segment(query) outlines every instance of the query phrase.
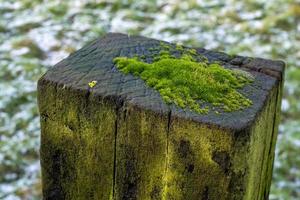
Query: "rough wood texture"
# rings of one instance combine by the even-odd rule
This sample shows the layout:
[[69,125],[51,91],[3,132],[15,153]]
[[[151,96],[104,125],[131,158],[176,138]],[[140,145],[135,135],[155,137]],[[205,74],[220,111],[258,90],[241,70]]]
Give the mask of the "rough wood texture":
[[[158,199],[182,200],[187,199],[232,199],[260,200],[268,198],[271,179],[279,118],[284,66],[284,62],[237,56],[229,56],[223,53],[197,49],[198,53],[204,55],[211,61],[218,61],[229,68],[238,68],[249,71],[255,78],[255,82],[240,91],[253,101],[253,106],[241,111],[217,114],[211,112],[207,115],[201,115],[166,105],[162,100],[158,92],[146,86],[142,80],[131,75],[124,75],[115,68],[112,59],[118,56],[144,55],[151,60],[149,48],[160,46],[160,41],[138,36],[129,36],[122,34],[108,34],[77,51],[50,69],[38,82],[38,99],[41,117],[42,134],[41,139],[41,158],[44,200],[77,199],[137,199],[141,200]],[[88,83],[93,80],[98,81],[95,87],[89,88]]]

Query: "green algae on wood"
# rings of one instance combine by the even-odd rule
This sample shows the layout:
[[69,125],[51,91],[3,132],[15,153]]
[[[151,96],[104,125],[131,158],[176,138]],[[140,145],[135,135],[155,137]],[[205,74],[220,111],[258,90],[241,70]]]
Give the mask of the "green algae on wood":
[[170,54],[170,47],[166,45],[162,45],[164,50],[160,50],[160,55],[155,57],[153,63],[147,63],[142,60],[146,57],[143,54],[140,58],[136,56],[132,58],[124,57],[118,57],[113,60],[120,71],[126,74],[130,73],[141,78],[151,87],[158,90],[164,101],[169,104],[173,103],[182,108],[188,108],[199,113],[208,113],[209,108],[221,108],[225,111],[235,111],[249,107],[253,102],[238,91],[238,90],[253,81],[251,75],[245,71],[234,69],[227,69],[217,63],[198,62],[195,57],[197,54],[195,49],[184,50],[182,46],[176,46],[176,50],[178,50],[183,54],[179,57],[176,57]]
[[38,97],[41,116],[41,147],[40,152],[42,169],[43,199],[48,200],[76,199],[80,200],[91,199],[110,199],[113,194],[113,177],[114,153],[115,134],[116,108],[113,104],[103,101],[95,96],[87,93],[79,93],[69,88],[65,88],[62,86],[53,85],[46,81],[40,81],[38,87],[39,93]]
[[[137,54],[138,62],[151,60],[158,63],[162,59],[184,59],[188,57],[188,62],[204,63],[209,67],[209,62],[228,63],[234,58],[216,52],[183,48],[162,47],[159,41],[147,38],[117,34],[109,34],[78,51],[52,68],[38,82],[38,99],[41,116],[41,159],[44,199],[103,200],[133,199],[140,200],[229,199],[238,200],[267,199],[271,180],[281,95],[283,64],[273,61],[236,57],[241,64],[234,67],[248,68],[255,79],[245,87],[236,90],[244,93],[254,103],[248,109],[237,112],[227,112],[217,115],[218,109],[203,115],[187,110],[183,111],[175,106],[166,105],[158,92],[149,88],[141,78],[125,75],[118,70],[114,70],[113,59],[120,56],[129,57]],[[239,71],[242,77],[252,78],[249,74]],[[93,80],[97,83],[92,87],[88,86]],[[223,105],[212,105],[211,109],[217,108]]]
[[126,105],[128,106],[124,106],[124,110],[120,110],[119,120],[117,125],[118,133],[118,138],[116,142],[116,172],[115,195],[115,199],[137,199],[146,200],[150,199],[157,200],[161,199],[164,187],[163,186],[165,173],[167,152],[168,122],[168,116],[163,115],[154,112],[141,109],[134,106]]

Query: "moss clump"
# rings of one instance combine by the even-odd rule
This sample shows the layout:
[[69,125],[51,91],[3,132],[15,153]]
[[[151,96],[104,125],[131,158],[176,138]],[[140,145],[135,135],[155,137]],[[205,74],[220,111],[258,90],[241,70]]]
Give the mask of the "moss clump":
[[181,53],[184,49],[182,45],[178,44],[176,44],[176,50],[181,51]]
[[197,61],[198,56],[196,50],[192,49],[184,50],[180,48],[181,55],[178,58],[170,54],[170,48],[165,48],[165,44],[159,55],[154,58],[152,63],[147,63],[138,57],[131,58],[125,57],[118,57],[113,60],[120,71],[126,74],[130,73],[141,78],[151,87],[158,90],[165,102],[169,104],[173,103],[182,108],[189,108],[194,111],[205,114],[209,112],[209,108],[220,108],[227,112],[234,111],[248,107],[253,103],[250,100],[236,90],[241,88],[252,81],[250,76],[244,72],[239,70],[233,70],[227,69],[216,63],[200,62]]

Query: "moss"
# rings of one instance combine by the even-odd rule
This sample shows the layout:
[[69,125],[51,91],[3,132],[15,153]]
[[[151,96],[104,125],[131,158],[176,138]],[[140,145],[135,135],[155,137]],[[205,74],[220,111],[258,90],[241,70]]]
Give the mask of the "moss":
[[[218,129],[201,124],[192,121],[175,118],[173,118],[171,128],[170,127],[167,161],[167,170],[164,177],[164,182],[163,199],[217,199],[221,194],[224,199],[231,199],[228,190],[230,179],[227,171],[229,167],[230,158],[232,151],[233,138],[231,134],[224,130]],[[226,159],[215,159],[215,154],[222,154],[226,155]]]
[[171,45],[167,44],[169,43],[164,42],[160,42],[160,47],[166,50],[170,50],[171,49]]
[[[126,74],[130,73],[141,78],[151,87],[158,90],[164,101],[169,104],[173,103],[183,109],[188,108],[198,113],[202,113],[207,114],[211,108],[217,107],[222,109],[227,112],[239,110],[250,106],[253,102],[237,91],[252,81],[251,75],[246,72],[239,70],[233,70],[227,69],[217,63],[209,63],[202,57],[198,55],[195,49],[182,50],[184,49],[178,45],[175,50],[180,50],[181,54],[178,58],[170,53],[174,50],[170,46],[163,43],[161,45],[162,49],[157,57],[155,56],[152,63],[146,63],[141,58],[145,58],[144,56],[131,58],[125,57],[118,57],[113,60],[120,71]],[[200,62],[199,60],[205,60]]]
[[197,53],[196,49],[188,49],[187,52],[191,55],[197,55]]
[[176,44],[176,50],[181,51],[183,51],[184,50],[182,45],[178,44]]

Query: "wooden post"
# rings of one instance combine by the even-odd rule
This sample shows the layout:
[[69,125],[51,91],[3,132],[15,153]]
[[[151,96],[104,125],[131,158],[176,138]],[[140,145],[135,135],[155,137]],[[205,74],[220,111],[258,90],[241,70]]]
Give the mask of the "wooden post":
[[[229,56],[223,53],[197,49],[197,53],[207,57],[211,61],[217,61],[226,66],[247,70],[255,77],[255,81],[243,89],[254,104],[248,108],[240,111],[220,113],[198,114],[165,104],[158,92],[150,88],[140,79],[131,75],[124,75],[115,68],[112,60],[118,56],[133,56],[137,54],[147,55],[151,53],[148,49],[159,46],[160,41],[143,37],[112,33],[95,41],[72,54],[49,70],[38,82],[38,98],[41,120],[41,156],[43,195],[45,200],[76,199],[82,200],[133,199],[143,200],[152,199],[178,200],[235,199],[255,200],[268,199],[274,158],[274,151],[278,129],[280,111],[284,66],[284,62],[237,56]],[[87,84],[94,80],[98,82],[92,88]]]

